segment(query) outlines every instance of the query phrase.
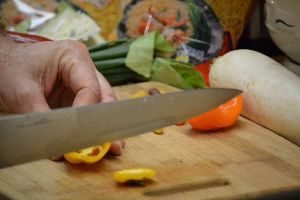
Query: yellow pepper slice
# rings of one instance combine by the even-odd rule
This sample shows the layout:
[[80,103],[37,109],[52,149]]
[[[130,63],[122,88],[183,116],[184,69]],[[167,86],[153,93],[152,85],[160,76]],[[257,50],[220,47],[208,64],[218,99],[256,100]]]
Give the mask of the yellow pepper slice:
[[130,181],[138,181],[151,180],[155,177],[156,173],[156,171],[148,168],[133,168],[131,169],[127,169],[114,172],[113,177],[114,175],[114,180],[119,183],[124,183]]
[[154,133],[160,135],[158,134],[163,134],[164,132],[165,131],[161,128],[159,129],[157,129],[153,131]]
[[132,99],[137,98],[141,98],[149,95],[148,94],[145,90],[139,90],[139,91],[132,95],[131,97]]
[[87,148],[77,151],[64,154],[64,157],[69,163],[74,164],[84,163],[88,164],[92,164],[99,161],[99,160],[103,158],[108,151],[111,145],[111,143],[106,143],[103,145],[95,146]]

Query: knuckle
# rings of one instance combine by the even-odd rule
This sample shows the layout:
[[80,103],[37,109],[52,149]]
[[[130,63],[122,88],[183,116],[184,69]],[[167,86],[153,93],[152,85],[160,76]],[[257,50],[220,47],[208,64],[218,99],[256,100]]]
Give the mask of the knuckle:
[[86,46],[81,42],[73,40],[64,40],[62,43],[64,49],[65,49],[70,52],[82,54],[87,54],[88,52],[88,50]]
[[87,67],[90,65],[89,60],[90,57],[89,54],[87,47],[82,43],[78,41],[70,40],[65,40],[61,42],[60,45],[62,49],[62,58],[61,62],[66,65],[65,66],[65,67],[69,66],[70,67],[74,66],[79,65],[82,67]]

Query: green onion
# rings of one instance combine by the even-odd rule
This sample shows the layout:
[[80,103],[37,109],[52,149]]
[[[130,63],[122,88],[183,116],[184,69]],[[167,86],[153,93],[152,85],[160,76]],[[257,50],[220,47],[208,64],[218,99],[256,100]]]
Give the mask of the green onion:
[[105,75],[105,77],[112,86],[121,85],[127,83],[141,81],[145,81],[145,79],[137,74],[135,73],[125,73],[121,74],[117,74]]
[[135,72],[134,72],[128,68],[124,65],[123,66],[119,66],[115,68],[102,69],[101,71],[101,69],[99,70],[104,76],[107,75],[123,74],[128,73],[134,73],[135,75]]
[[126,43],[124,44],[110,48],[98,51],[92,52],[90,54],[91,57],[94,62],[97,61],[101,60],[105,60],[117,58],[124,57],[126,56],[129,50],[129,44]]
[[125,65],[125,62],[126,58],[124,57],[120,57],[122,58],[117,58],[109,60],[103,60],[95,61],[94,63],[97,69],[101,70],[115,68],[119,66],[121,66]]

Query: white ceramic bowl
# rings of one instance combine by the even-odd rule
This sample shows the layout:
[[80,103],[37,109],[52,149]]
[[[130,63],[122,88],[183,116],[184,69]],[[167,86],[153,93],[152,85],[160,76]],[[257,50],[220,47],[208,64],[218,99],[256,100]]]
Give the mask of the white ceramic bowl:
[[279,48],[293,61],[300,65],[300,0],[266,0],[265,7],[265,23],[269,31],[270,35],[272,39]]

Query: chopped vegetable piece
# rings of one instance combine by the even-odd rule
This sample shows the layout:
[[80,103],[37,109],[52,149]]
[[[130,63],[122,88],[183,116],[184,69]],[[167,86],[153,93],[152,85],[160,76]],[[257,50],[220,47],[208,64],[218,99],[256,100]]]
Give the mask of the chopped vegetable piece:
[[176,57],[175,60],[179,62],[188,63],[189,61],[189,57],[185,55],[180,55]]
[[175,125],[177,126],[181,126],[185,125],[186,122],[184,121],[182,122],[176,123]]
[[150,88],[148,91],[148,93],[150,96],[159,95],[161,94],[160,90],[159,90],[156,88]]
[[144,90],[139,90],[139,91],[132,95],[131,98],[139,98],[143,97],[148,96],[148,93]]
[[134,181],[140,182],[139,181],[153,180],[153,179],[156,175],[156,171],[148,168],[134,168],[130,169],[127,169],[114,172],[113,176],[115,181],[119,183],[124,183]]
[[111,145],[111,143],[107,143],[101,146],[96,146],[87,148],[77,151],[64,154],[64,158],[70,163],[74,164],[78,164],[82,163],[91,164],[98,162],[99,160],[103,158],[108,151]]
[[153,131],[155,134],[163,134],[164,132],[165,131],[161,128],[162,129],[157,129]]
[[233,125],[236,122],[242,111],[243,103],[243,99],[241,95],[240,95],[236,97],[227,102],[212,110],[208,112],[188,120],[186,121],[195,129],[204,131],[215,130],[228,127]]

